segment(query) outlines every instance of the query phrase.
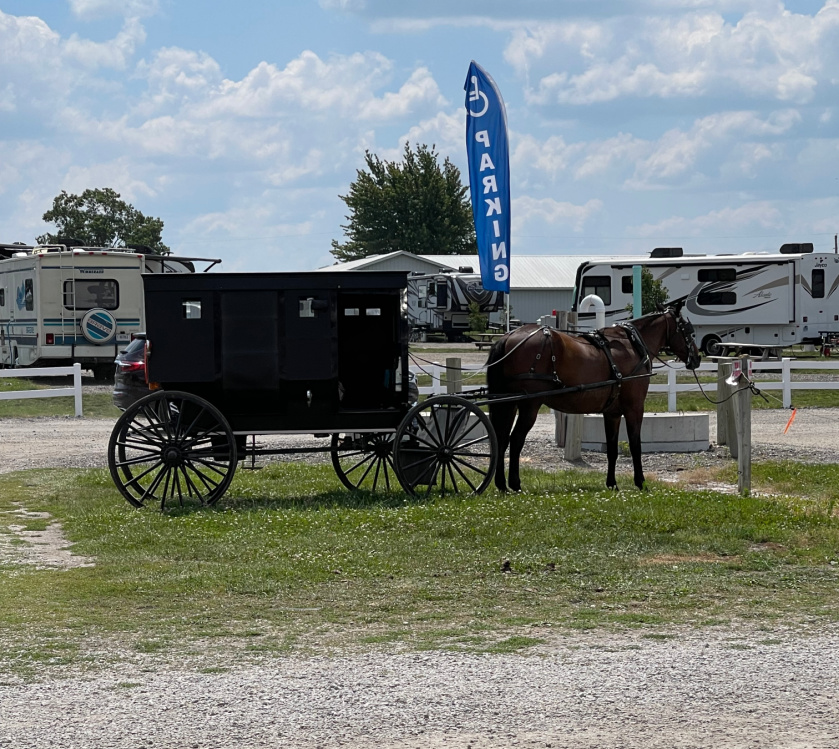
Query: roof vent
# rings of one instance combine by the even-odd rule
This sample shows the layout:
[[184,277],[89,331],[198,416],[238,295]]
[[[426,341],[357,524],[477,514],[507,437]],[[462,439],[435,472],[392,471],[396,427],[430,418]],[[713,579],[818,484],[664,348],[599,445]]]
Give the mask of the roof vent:
[[650,254],[650,258],[678,257],[682,257],[684,253],[682,247],[660,247],[652,250]]
[[814,249],[813,243],[785,243],[780,248],[780,253],[786,254],[813,253]]
[[461,266],[458,268],[458,272],[463,273],[473,273],[473,267],[471,266]]

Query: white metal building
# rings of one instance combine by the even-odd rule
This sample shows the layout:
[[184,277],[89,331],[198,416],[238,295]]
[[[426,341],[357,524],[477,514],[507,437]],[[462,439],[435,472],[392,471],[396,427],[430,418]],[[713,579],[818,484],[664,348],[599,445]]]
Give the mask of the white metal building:
[[[525,322],[536,322],[540,316],[549,314],[554,310],[570,310],[577,268],[582,262],[592,260],[591,256],[567,255],[513,255],[511,257],[511,295],[512,317]],[[463,267],[472,267],[474,271],[479,272],[478,255],[417,255],[402,251],[398,251],[325,267],[319,270],[335,271],[404,270],[428,273],[443,269],[457,270]]]

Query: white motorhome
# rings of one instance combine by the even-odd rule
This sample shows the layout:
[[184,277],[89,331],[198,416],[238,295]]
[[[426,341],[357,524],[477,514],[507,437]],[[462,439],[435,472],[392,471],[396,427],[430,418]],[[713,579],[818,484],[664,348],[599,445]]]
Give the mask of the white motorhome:
[[472,268],[464,267],[457,272],[443,272],[426,274],[414,273],[408,277],[407,300],[407,317],[414,339],[422,339],[429,333],[444,333],[449,340],[458,340],[470,327],[469,321],[470,303],[476,303],[481,313],[489,315],[503,309],[506,297],[503,292],[485,290],[482,285],[480,275],[473,272]]
[[[721,343],[732,342],[753,344],[757,347],[777,349],[799,343],[818,343],[823,334],[839,333],[839,255],[831,253],[814,253],[812,243],[784,244],[778,253],[746,253],[735,255],[685,255],[680,248],[658,248],[649,256],[612,258],[585,262],[577,270],[573,310],[588,294],[597,294],[605,304],[607,325],[631,318],[627,307],[633,303],[633,266],[639,265],[649,270],[655,280],[661,281],[672,300],[684,299],[686,312],[695,328],[697,342],[707,355],[719,354]],[[588,316],[580,313],[581,321]]]
[[145,324],[142,273],[195,272],[194,261],[208,262],[211,268],[218,260],[155,255],[124,248],[75,248],[59,245],[33,247],[18,245],[0,245],[0,367],[53,366],[79,362],[98,377],[107,377],[113,373],[115,356]]

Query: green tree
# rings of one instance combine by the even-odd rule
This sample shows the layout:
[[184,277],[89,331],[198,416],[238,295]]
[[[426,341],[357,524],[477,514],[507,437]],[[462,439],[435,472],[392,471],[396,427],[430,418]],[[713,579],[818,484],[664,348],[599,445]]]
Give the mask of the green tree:
[[[661,280],[655,280],[650,271],[646,268],[642,268],[641,278],[642,284],[641,295],[642,293],[642,315],[646,315],[655,311],[666,303],[669,299],[669,291],[664,285]],[[629,313],[633,316],[633,304],[629,304],[626,308]]]
[[406,143],[402,162],[381,161],[377,155],[366,152],[367,170],[358,170],[356,180],[352,183],[348,194],[340,196],[349,208],[348,225],[342,225],[347,240],[344,244],[333,239],[331,252],[341,262],[400,250],[418,254],[471,254],[477,252],[474,227],[467,187],[462,184],[459,169],[446,158],[441,167],[435,148],[417,144],[416,152]]
[[164,224],[161,219],[146,216],[131,205],[120,199],[120,194],[109,188],[84,190],[80,195],[68,194],[65,190],[54,198],[52,206],[42,217],[44,221],[55,224],[57,231],[39,236],[36,241],[40,244],[60,243],[66,239],[78,240],[83,246],[110,247],[132,244],[150,247],[155,253],[164,254],[171,250],[160,240]]
[[469,313],[468,314],[469,326],[470,330],[481,333],[486,331],[488,327],[488,315],[481,312],[480,306],[476,301],[471,301],[468,306]]

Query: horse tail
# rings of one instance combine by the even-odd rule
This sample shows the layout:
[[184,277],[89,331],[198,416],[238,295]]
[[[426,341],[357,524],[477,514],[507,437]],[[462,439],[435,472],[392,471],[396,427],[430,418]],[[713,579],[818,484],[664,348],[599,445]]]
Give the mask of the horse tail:
[[502,366],[497,363],[504,358],[507,335],[492,343],[486,365],[486,376],[488,392],[491,394],[496,394],[505,392],[505,379]]

